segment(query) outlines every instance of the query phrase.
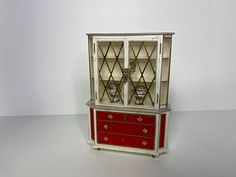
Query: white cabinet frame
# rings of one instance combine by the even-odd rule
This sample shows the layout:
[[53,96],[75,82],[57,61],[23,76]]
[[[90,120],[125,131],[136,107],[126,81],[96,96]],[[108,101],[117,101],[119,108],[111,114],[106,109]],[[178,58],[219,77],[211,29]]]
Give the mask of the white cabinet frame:
[[[137,108],[137,107],[149,109],[159,109],[160,97],[160,91],[161,73],[162,51],[163,35],[151,35],[149,36],[94,36],[93,39],[93,44],[94,52],[93,50],[94,62],[94,69],[95,89],[95,104],[98,105],[112,106],[123,107],[133,107]],[[99,98],[99,88],[98,59],[97,52],[98,42],[100,41],[119,41],[124,43],[124,69],[128,69],[129,67],[129,42],[134,41],[156,41],[157,43],[157,63],[155,67],[156,71],[156,79],[155,83],[156,87],[155,90],[154,105],[153,107],[149,106],[141,105],[129,105],[128,102],[128,82],[126,82],[123,86],[124,92],[123,97],[124,101],[123,105],[113,104],[106,104],[100,103]]]

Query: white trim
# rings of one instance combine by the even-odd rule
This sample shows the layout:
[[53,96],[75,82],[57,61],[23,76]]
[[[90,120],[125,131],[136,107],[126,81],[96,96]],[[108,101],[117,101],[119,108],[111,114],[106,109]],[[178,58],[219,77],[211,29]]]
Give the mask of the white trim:
[[159,142],[160,128],[160,117],[159,119],[160,115],[159,117],[160,114],[156,114],[156,119],[155,134],[155,153],[159,153]]
[[[128,48],[128,43],[127,39],[125,39],[124,44],[124,68],[127,69],[129,68],[129,64],[128,53],[129,53]],[[128,103],[128,83],[127,81],[124,85],[124,99],[123,97],[124,101],[124,106],[127,107]]]
[[97,41],[105,41],[109,40],[114,41],[123,41],[127,38],[126,37],[118,36],[94,36],[94,39]]
[[88,140],[87,143],[91,145],[94,145],[94,141],[92,140]]
[[92,108],[88,107],[88,112],[89,122],[88,120],[89,124],[88,122],[89,132],[89,141],[91,142],[92,141],[91,134],[91,122],[90,109]]
[[157,152],[156,154],[154,150],[149,150],[138,148],[125,147],[121,146],[110,145],[102,144],[97,144],[92,146],[94,147],[92,148],[98,148],[110,150],[115,150],[117,151],[130,152],[144,154],[148,154],[158,156]]
[[156,77],[157,79],[156,81],[157,85],[156,83],[157,89],[156,87],[157,91],[156,93],[158,96],[158,104],[157,102],[156,107],[159,111],[161,97],[160,92],[161,94],[161,83],[162,71],[161,73],[162,69],[162,55],[163,51],[162,53],[163,47],[163,38],[162,35],[158,45],[158,55],[159,61],[158,65],[159,64],[157,69],[158,69]]
[[113,41],[122,39],[141,40],[155,40],[159,38],[159,37],[163,35],[148,35],[132,36],[121,36],[123,35],[119,36],[96,36],[96,35],[92,37],[95,39],[100,40],[104,40],[104,41],[109,39],[110,40],[115,40]]
[[166,119],[165,132],[165,140],[164,143],[165,141],[164,146],[167,151],[168,149],[168,136],[169,122],[169,112],[164,113],[166,114]]
[[102,106],[113,107],[114,107],[114,106],[122,108],[122,107],[133,108],[148,109],[152,110],[156,110],[157,109],[152,106],[137,105],[130,105],[124,106],[121,104],[119,104],[113,103],[109,105],[110,104],[100,103],[96,105]]
[[150,115],[154,116],[157,114],[153,113],[141,113],[133,111],[127,111],[123,112],[125,111],[115,110],[110,110],[100,109],[96,109],[96,111],[109,112],[114,112],[127,114],[132,113],[130,114],[144,115]]
[[159,154],[168,153],[169,151],[165,148],[160,148],[159,150]]
[[94,63],[94,82],[95,86],[93,87],[97,88],[95,90],[94,96],[95,96],[94,100],[95,98],[95,104],[98,104],[99,102],[99,86],[98,79],[99,81],[98,74],[98,65],[97,60],[98,62],[97,55],[97,39],[93,37],[93,43],[94,51],[93,49]]

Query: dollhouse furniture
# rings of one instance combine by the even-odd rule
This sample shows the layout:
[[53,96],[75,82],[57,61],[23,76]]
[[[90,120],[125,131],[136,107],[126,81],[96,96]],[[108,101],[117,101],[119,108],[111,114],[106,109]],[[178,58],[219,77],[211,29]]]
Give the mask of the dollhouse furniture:
[[89,141],[92,147],[96,149],[105,149],[146,154],[154,156],[167,152],[168,122],[170,109],[168,106],[169,80],[170,76],[171,51],[172,39],[173,33],[90,33],[88,37],[89,65],[90,73],[90,90],[91,100],[87,103],[89,114]]

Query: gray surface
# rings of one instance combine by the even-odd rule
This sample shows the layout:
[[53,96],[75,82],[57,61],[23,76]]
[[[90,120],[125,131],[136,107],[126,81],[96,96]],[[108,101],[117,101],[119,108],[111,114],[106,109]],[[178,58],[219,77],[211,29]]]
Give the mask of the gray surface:
[[91,149],[87,142],[87,125],[88,121],[86,115],[64,116],[5,117],[0,118],[0,177],[95,177],[104,177],[108,176],[117,177],[173,177],[224,177],[235,176],[235,171],[236,157],[235,153],[236,145],[235,137],[236,111],[216,111],[214,112],[179,112],[171,113],[169,146],[170,148],[170,153],[154,159],[149,156],[137,155],[126,153],[120,153],[108,151],[98,151]]
[[166,0],[119,0],[114,1],[108,0],[57,0],[0,0],[0,115],[32,115],[65,114],[82,114],[86,112],[85,102],[89,100],[89,77],[87,39],[86,33],[95,32],[118,32],[132,32],[172,31],[177,33],[173,37],[173,46],[169,101],[172,109],[180,111],[230,109],[236,109],[236,68],[235,46],[236,42],[236,0],[180,0],[176,1]]

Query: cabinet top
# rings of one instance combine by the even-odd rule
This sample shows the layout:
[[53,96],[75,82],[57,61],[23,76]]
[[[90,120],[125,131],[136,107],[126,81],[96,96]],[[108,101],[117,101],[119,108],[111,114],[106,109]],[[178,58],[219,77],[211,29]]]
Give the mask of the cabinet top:
[[147,33],[87,33],[88,36],[137,36],[152,35],[173,35],[176,33],[172,32],[151,32]]

